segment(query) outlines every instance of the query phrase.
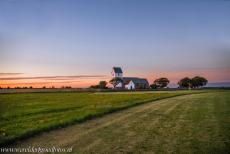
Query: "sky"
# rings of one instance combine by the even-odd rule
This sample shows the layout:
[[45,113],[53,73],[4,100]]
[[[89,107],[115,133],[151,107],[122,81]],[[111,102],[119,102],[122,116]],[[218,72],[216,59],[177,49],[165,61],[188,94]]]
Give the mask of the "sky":
[[83,87],[98,83],[101,80],[109,81],[111,78],[111,70],[113,66],[121,66],[125,76],[141,77],[146,78],[151,83],[157,78],[162,77],[166,77],[175,85],[182,78],[187,76],[192,77],[198,75],[206,77],[210,83],[215,82],[230,82],[230,0],[184,0],[110,0],[10,0],[0,0],[0,87],[31,86],[37,87],[44,86],[53,86],[58,87],[62,86]]

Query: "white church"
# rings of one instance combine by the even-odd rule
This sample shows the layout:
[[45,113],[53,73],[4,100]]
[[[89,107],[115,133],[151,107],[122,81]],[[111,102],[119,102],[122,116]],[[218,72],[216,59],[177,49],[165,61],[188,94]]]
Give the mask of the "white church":
[[123,72],[121,68],[122,67],[113,67],[112,70],[111,75],[112,73],[113,78],[119,78],[123,81],[119,83],[113,88],[122,89],[127,89],[131,90],[138,89],[147,89],[149,88],[149,84],[147,80],[148,79],[143,78],[133,77],[123,77]]

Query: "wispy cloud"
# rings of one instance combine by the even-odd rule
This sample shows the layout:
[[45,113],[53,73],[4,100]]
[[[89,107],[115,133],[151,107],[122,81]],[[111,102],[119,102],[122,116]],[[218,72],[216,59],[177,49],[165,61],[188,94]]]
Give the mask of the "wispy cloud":
[[74,76],[43,76],[27,77],[1,77],[0,80],[18,80],[33,79],[37,79],[52,80],[69,80],[73,79],[86,78],[104,78],[108,77],[105,75],[76,75]]
[[65,82],[26,82],[18,83],[14,83],[0,84],[4,86],[7,85],[5,86],[12,85],[38,85],[45,84],[43,85],[48,84],[59,84],[63,83],[64,84],[68,84],[77,82],[81,82],[79,81],[69,81]]
[[24,73],[0,73],[0,76],[9,76],[20,75]]

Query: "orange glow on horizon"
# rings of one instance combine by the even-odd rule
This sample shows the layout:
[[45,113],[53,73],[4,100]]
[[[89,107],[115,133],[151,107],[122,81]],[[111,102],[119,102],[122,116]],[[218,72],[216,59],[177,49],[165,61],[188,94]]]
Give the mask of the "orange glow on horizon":
[[[4,80],[6,81],[2,80],[0,83],[0,85],[2,88],[6,88],[8,87],[12,88],[19,87],[28,87],[32,86],[34,88],[41,88],[45,86],[47,88],[56,87],[54,88],[59,88],[63,87],[70,86],[73,88],[86,88],[92,85],[95,85],[99,83],[97,82],[102,81],[99,79],[87,79],[69,80],[65,81],[53,80],[52,81],[48,80],[33,80],[29,79],[31,80],[23,80],[17,81],[19,80],[14,81]],[[103,80],[105,79],[101,79]]]
[[[11,80],[0,80],[0,87],[4,88],[11,87],[9,88],[22,87],[28,87],[32,86],[34,88],[40,88],[44,87],[49,88],[53,86],[56,88],[59,88],[65,86],[70,86],[73,88],[86,88],[92,85],[95,85],[99,83],[99,81],[107,81],[107,82],[113,77],[105,77],[103,78],[78,78],[56,79],[52,79],[52,80],[48,78],[47,79],[41,78],[43,79],[36,78],[38,79],[25,79],[15,80],[17,79]],[[181,79],[185,77],[189,77],[191,78],[195,76],[202,76],[208,79],[209,83],[212,82],[229,82],[230,80],[230,69],[226,68],[228,69],[202,69],[198,70],[182,71],[157,71],[149,73],[134,73],[131,75],[126,75],[129,76],[140,77],[147,78],[150,84],[157,78],[163,77],[167,77],[170,81],[171,84],[175,84]],[[6,77],[6,76],[3,78],[7,78],[10,76]]]

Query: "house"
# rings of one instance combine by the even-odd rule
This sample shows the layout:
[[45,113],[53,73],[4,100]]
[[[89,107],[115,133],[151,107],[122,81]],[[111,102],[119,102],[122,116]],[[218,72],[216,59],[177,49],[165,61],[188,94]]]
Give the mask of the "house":
[[121,68],[119,67],[113,67],[112,70],[112,74],[113,78],[119,78],[123,81],[121,82],[120,82],[113,88],[123,89],[127,89],[131,90],[138,89],[147,89],[149,88],[149,84],[147,80],[147,79],[135,77],[123,77],[123,72]]

